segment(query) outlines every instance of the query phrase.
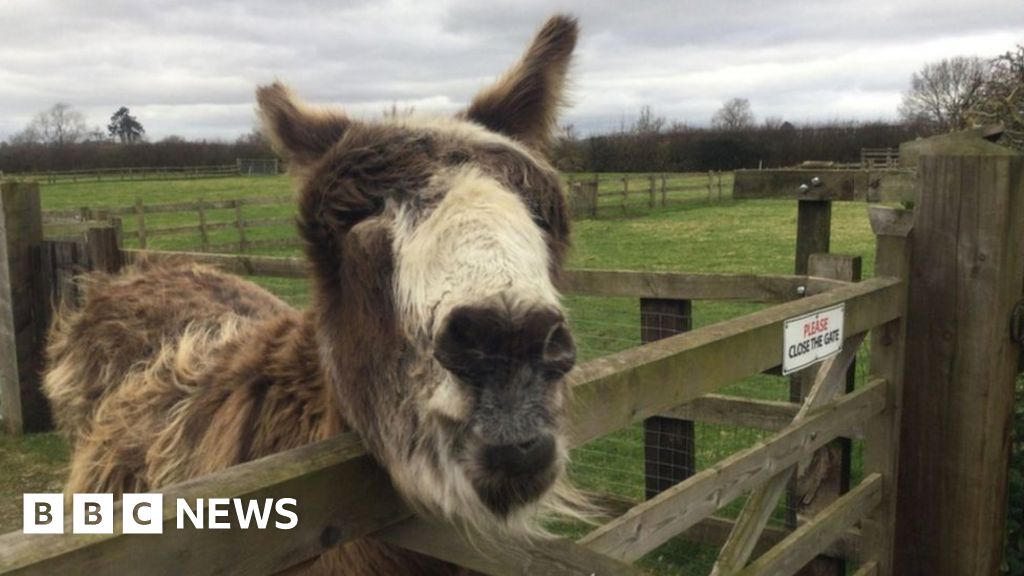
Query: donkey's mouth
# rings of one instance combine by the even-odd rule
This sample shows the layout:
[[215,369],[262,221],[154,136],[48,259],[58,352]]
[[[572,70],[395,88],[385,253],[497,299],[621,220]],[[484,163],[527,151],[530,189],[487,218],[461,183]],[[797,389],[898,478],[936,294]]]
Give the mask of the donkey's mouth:
[[478,477],[473,480],[473,487],[486,506],[497,515],[504,516],[518,507],[538,500],[553,484],[559,472],[555,439],[549,435],[542,435],[527,441],[512,444],[487,446],[482,450],[481,459],[482,464]]

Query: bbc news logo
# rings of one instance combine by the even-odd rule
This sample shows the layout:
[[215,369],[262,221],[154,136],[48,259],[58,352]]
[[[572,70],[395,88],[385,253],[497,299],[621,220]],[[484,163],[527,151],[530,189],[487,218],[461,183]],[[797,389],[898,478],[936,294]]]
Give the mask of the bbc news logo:
[[[231,520],[233,514],[237,526],[242,529],[266,529],[272,526],[283,531],[297,527],[298,517],[294,509],[298,502],[292,498],[272,499],[208,498],[199,498],[192,502],[180,497],[176,502],[176,528],[180,530],[190,526],[196,529],[229,529],[233,527]],[[77,493],[72,495],[71,508],[72,534],[112,534],[114,530],[115,503],[113,494],[91,493]],[[63,534],[65,527],[65,495],[58,493],[23,494],[23,533],[28,534]],[[163,495],[158,493],[123,494],[121,516],[123,534],[162,534],[164,529],[163,508]]]

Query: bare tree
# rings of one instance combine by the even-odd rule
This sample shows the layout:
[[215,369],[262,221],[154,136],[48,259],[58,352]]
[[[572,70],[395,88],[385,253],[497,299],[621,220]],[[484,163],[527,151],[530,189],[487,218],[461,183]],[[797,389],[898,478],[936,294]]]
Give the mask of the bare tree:
[[904,120],[935,132],[944,132],[968,127],[968,111],[977,105],[981,96],[981,90],[989,75],[989,64],[979,57],[954,57],[925,65],[921,70],[912,75],[910,89],[905,93],[898,111]]
[[25,145],[42,144],[42,137],[31,123],[27,127],[11,136],[9,140],[10,144],[15,145]]
[[1019,150],[1024,150],[1024,45],[1017,45],[1014,51],[1008,51],[992,61],[989,76],[981,90],[978,103],[967,114],[974,123],[981,124],[1002,123],[1005,131],[1001,142]]
[[764,119],[763,124],[764,129],[769,130],[779,130],[784,123],[783,118],[779,116],[769,116]]
[[73,109],[68,103],[57,103],[48,109],[37,114],[29,124],[24,133],[33,133],[39,143],[59,145],[73,144],[83,139],[88,130],[82,113]]
[[632,127],[632,131],[637,134],[659,134],[666,123],[665,117],[655,116],[649,105],[644,105],[641,109],[638,118]]
[[754,114],[752,112],[749,100],[745,98],[732,98],[723,104],[723,105],[713,116],[711,122],[713,128],[724,130],[740,130],[753,127],[755,120]]

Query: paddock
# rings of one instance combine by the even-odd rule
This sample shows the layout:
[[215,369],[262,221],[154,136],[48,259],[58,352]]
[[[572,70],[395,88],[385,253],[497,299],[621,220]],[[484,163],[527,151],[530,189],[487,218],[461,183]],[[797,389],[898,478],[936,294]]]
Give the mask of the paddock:
[[[907,566],[936,566],[935,574],[993,573],[997,565],[1005,512],[1008,418],[990,416],[1010,411],[1020,348],[1006,329],[1024,283],[1022,262],[1024,160],[992,144],[972,140],[969,147],[950,140],[919,155],[913,186],[894,186],[885,200],[914,201],[914,211],[878,205],[867,208],[876,240],[875,277],[860,282],[858,258],[829,253],[831,197],[800,197],[793,275],[686,274],[570,269],[561,288],[567,293],[639,299],[642,346],[587,361],[571,374],[576,397],[571,444],[580,448],[629,426],[644,425],[647,493],[642,503],[608,499],[609,518],[578,540],[554,540],[527,550],[495,550],[468,544],[452,529],[411,514],[354,436],[345,435],[164,489],[165,503],[180,497],[296,497],[299,527],[289,532],[175,529],[174,507],[164,504],[164,536],[110,535],[8,535],[0,537],[0,574],[129,572],[145,557],[148,573],[275,573],[296,566],[339,542],[369,536],[490,574],[636,574],[635,560],[675,537],[703,537],[721,546],[714,574],[790,574],[814,561],[816,573],[840,573],[848,561],[858,575],[907,573]],[[87,224],[78,240],[46,239],[36,185],[3,184],[5,242],[0,242],[0,299],[3,426],[16,433],[37,410],[37,357],[50,302],[74,297],[73,275],[85,270],[115,270],[139,257],[139,251],[123,247],[116,220]],[[746,376],[776,371],[783,362],[785,321],[838,305],[844,305],[844,351],[793,376],[794,406],[719,394],[722,388]],[[700,471],[677,455],[693,451],[692,421],[773,429],[768,438]],[[305,277],[305,264],[300,259],[149,251],[150,257],[185,257],[243,275]],[[683,319],[693,300],[732,300],[772,304],[752,314],[691,330]],[[870,366],[866,383],[852,388],[848,375],[861,341],[870,342]],[[863,444],[863,472],[855,486],[841,464],[851,439]],[[782,496],[794,503],[791,527],[764,529]],[[747,491],[751,494],[735,521],[714,514]],[[795,470],[799,479],[785,495]]]

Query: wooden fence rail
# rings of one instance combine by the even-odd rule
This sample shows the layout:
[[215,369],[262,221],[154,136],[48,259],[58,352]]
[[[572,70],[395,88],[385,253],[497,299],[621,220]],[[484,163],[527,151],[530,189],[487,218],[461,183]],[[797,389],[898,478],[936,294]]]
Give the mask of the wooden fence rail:
[[[0,537],[1,574],[92,573],[127,562],[142,552],[152,566],[172,566],[194,573],[270,572],[301,562],[342,541],[375,532],[392,543],[496,573],[520,573],[527,565],[532,573],[592,573],[595,566],[605,566],[605,573],[628,574],[635,570],[570,545],[555,542],[532,554],[510,557],[499,565],[485,559],[471,546],[464,546],[433,531],[410,531],[396,524],[409,516],[384,479],[352,437],[343,437],[233,468],[217,475],[193,480],[165,490],[165,523],[172,522],[173,512],[168,503],[178,497],[267,495],[298,496],[303,528],[281,539],[269,531],[259,535],[258,551],[241,560],[227,551],[240,546],[241,530],[218,531],[214,537],[170,528],[162,538],[146,540],[120,535],[57,537],[14,534]],[[877,278],[867,282],[841,286],[749,315],[687,332],[584,364],[570,374],[577,400],[573,418],[571,442],[575,447],[647,417],[696,399],[740,377],[757,373],[782,361],[781,323],[788,318],[840,302],[847,304],[847,332],[855,335],[900,316],[895,294],[904,286],[897,278]],[[801,456],[884,409],[886,382],[880,380],[827,406],[801,422],[787,426],[772,439],[739,454],[636,507],[582,542],[595,550],[631,560],[654,545],[707,518],[726,502],[729,494],[751,488],[775,471],[798,462]],[[799,540],[783,557],[823,551],[830,543],[819,539],[808,545],[808,536],[798,534]],[[853,518],[844,512],[840,520],[822,520],[830,534],[847,529]],[[647,520],[652,513],[676,518],[667,524]],[[855,503],[872,502],[859,494],[851,497]],[[252,545],[252,534],[244,533],[246,550]],[[679,508],[679,497],[693,503]],[[850,508],[849,501],[841,501],[842,512]]]
[[711,202],[716,199],[713,191],[717,189],[717,201],[723,201],[724,189],[728,187],[723,181],[723,174],[719,172],[702,173],[638,174],[611,176],[578,177],[574,175],[567,175],[566,180],[571,209],[574,218],[595,217],[602,213],[625,214],[633,210],[644,211],[658,207],[665,207],[671,202]]
[[232,176],[239,174],[238,164],[225,165],[148,167],[122,167],[81,170],[51,171],[11,174],[7,176],[23,181],[38,181],[52,184],[60,182],[82,182],[112,180],[146,180],[175,178],[180,179],[202,178]]
[[[0,574],[95,573],[124,571],[142,555],[171,571],[202,573],[268,572],[295,565],[344,540],[370,535],[404,547],[491,573],[635,573],[624,564],[699,526],[716,533],[707,539],[725,544],[719,564],[721,576],[791,573],[823,554],[858,559],[857,575],[921,572],[940,575],[996,573],[1005,518],[1007,425],[1021,344],[1009,337],[1006,326],[1024,284],[1021,239],[1024,228],[1024,158],[984,142],[953,139],[925,142],[916,174],[893,174],[889,184],[845,180],[838,175],[800,198],[796,275],[746,277],[571,270],[563,287],[581,293],[678,300],[737,298],[777,303],[752,314],[670,336],[581,364],[569,376],[576,396],[569,443],[577,447],[655,416],[754,424],[774,434],[639,503],[621,502],[616,517],[575,543],[556,541],[536,550],[492,558],[407,511],[389,488],[385,477],[353,438],[345,436],[168,488],[168,495],[309,494],[308,528],[281,535],[269,531],[256,536],[233,529],[213,534],[174,530],[159,540],[115,535],[50,537],[15,534],[0,536]],[[783,325],[785,320],[843,303],[847,360],[852,359],[855,345],[868,332],[871,350],[868,381],[851,392],[843,388],[843,366],[838,358],[822,368],[801,408],[716,394],[723,385],[778,367],[783,357]],[[784,471],[802,467],[819,450],[841,436],[863,438],[863,480],[847,492],[830,495],[827,505],[804,509],[809,517],[791,530],[761,529],[765,500],[778,491]],[[912,217],[908,211],[872,206],[869,217],[876,236],[875,277],[858,284],[820,278],[812,254],[829,248],[831,200],[856,194],[863,183],[868,199],[907,199],[912,188],[920,228],[911,233]],[[193,257],[237,272],[302,277],[306,268],[299,260],[201,254]],[[767,483],[735,523],[712,516],[732,499]],[[613,206],[634,192],[649,205],[659,183],[647,179],[641,187],[625,182]],[[597,182],[586,193],[597,210]],[[134,207],[130,215],[146,217],[145,205]],[[242,233],[247,223],[241,214],[233,220]],[[0,372],[0,395],[11,386]],[[124,260],[138,259],[138,252],[124,251]],[[913,450],[899,449],[908,437]],[[805,393],[802,380],[793,389]]]

